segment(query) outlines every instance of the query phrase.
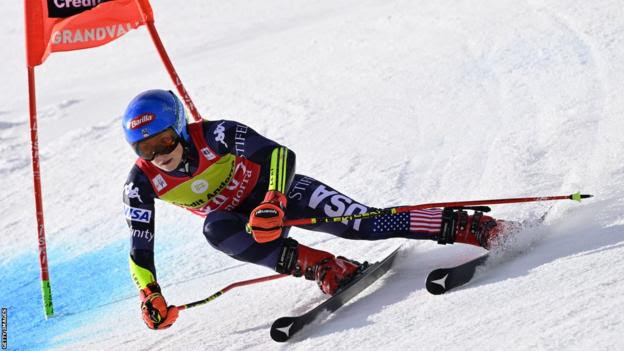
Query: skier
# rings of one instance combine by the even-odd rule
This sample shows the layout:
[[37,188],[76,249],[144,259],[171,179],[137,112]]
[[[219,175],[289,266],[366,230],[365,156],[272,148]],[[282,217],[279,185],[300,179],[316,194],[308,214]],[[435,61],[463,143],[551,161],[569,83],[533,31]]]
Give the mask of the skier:
[[[210,245],[235,259],[265,266],[277,272],[316,281],[323,293],[331,295],[357,272],[360,263],[300,244],[288,236],[289,228],[283,226],[285,218],[298,218],[347,215],[367,212],[374,209],[358,202],[313,178],[295,173],[295,152],[261,135],[242,123],[224,120],[187,123],[185,110],[179,98],[169,90],[149,90],[138,95],[131,101],[122,118],[123,130],[127,141],[139,157],[130,172],[123,191],[124,212],[131,232],[130,271],[139,291],[143,319],[149,328],[162,329],[171,326],[178,317],[178,308],[167,305],[157,281],[154,260],[154,200],[159,199],[184,208],[205,218],[203,233]],[[479,212],[469,215],[465,210],[447,208],[421,210],[354,221],[310,225],[305,228],[328,233],[347,239],[378,240],[397,237],[436,240],[439,244],[464,243],[489,248],[505,224]]]

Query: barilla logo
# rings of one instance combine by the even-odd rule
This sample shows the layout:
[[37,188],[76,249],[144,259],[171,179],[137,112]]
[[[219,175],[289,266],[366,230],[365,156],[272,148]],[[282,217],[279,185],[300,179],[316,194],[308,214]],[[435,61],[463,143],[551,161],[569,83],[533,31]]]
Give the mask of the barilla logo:
[[128,128],[131,129],[137,129],[149,123],[155,119],[155,115],[150,113],[146,113],[138,116],[134,118],[128,122]]

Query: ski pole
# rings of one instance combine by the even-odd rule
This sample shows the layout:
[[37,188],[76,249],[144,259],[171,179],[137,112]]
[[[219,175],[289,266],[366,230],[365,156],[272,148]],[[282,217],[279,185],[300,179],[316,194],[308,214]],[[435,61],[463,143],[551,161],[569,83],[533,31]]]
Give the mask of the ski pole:
[[287,274],[276,274],[273,275],[257,278],[236,282],[231,284],[211,295],[201,300],[196,301],[189,303],[177,306],[178,310],[183,310],[205,304],[217,298],[222,295],[228,291],[237,287],[245,286],[277,279],[282,278],[288,276]]
[[327,217],[306,218],[298,219],[286,220],[283,226],[306,225],[321,223],[329,223],[347,221],[361,219],[374,218],[390,214],[396,214],[414,210],[443,207],[459,207],[485,205],[504,204],[527,202],[535,202],[559,200],[574,200],[579,202],[583,199],[592,197],[594,195],[584,194],[579,192],[569,195],[533,197],[516,198],[496,199],[452,202],[430,203],[411,206],[401,206],[375,210],[368,212],[343,216]]
[[[284,226],[303,225],[337,222],[378,217],[383,215],[392,214],[396,214],[421,209],[444,207],[459,207],[514,203],[529,202],[551,201],[556,200],[574,200],[579,202],[583,199],[593,197],[593,195],[585,194],[578,192],[570,195],[552,196],[497,199],[452,202],[430,203],[411,206],[401,206],[375,210],[369,212],[345,216],[306,218],[289,220],[285,221]],[[177,306],[179,310],[183,310],[205,304],[219,297],[228,291],[237,287],[245,286],[277,279],[289,276],[286,274],[276,274],[268,276],[236,282],[229,285],[204,299]]]

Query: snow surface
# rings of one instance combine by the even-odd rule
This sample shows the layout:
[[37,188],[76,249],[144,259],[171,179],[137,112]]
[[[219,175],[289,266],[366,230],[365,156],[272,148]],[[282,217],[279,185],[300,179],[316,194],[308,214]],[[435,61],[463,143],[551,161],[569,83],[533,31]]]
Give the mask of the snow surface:
[[[128,101],[140,91],[156,87],[173,88],[144,27],[108,45],[96,49],[54,54],[36,70],[44,203],[55,318],[44,320],[41,304],[30,156],[22,7],[3,2],[0,38],[3,42],[0,93],[0,174],[4,188],[1,197],[0,306],[8,308],[8,349],[103,350],[292,350],[468,350],[624,350],[624,157],[624,98],[624,8],[619,0],[437,1],[377,0],[252,1],[160,0],[152,2],[161,36],[187,89],[206,119],[237,119],[293,149],[298,155],[298,171],[321,179],[368,205],[379,206],[504,197],[565,194],[580,190],[597,196],[583,203],[556,202],[543,226],[523,233],[508,251],[466,287],[442,296],[430,296],[423,287],[428,270],[464,261],[483,252],[463,245],[439,246],[433,242],[407,241],[391,273],[324,323],[308,329],[288,344],[275,344],[267,332],[274,318],[303,312],[324,298],[312,282],[291,278],[233,290],[207,305],[182,312],[173,328],[156,332],[147,329],[140,318],[138,297],[127,270],[129,238],[121,207],[122,185],[135,157],[121,136],[120,116]],[[180,304],[200,299],[235,281],[274,273],[263,268],[237,262],[211,248],[202,236],[202,219],[174,207],[158,204],[156,249],[159,278],[169,303]],[[376,260],[406,240],[394,239],[381,242],[349,241],[295,228],[291,236],[307,244],[356,259]],[[538,217],[550,204],[496,205],[493,216],[520,220]]]

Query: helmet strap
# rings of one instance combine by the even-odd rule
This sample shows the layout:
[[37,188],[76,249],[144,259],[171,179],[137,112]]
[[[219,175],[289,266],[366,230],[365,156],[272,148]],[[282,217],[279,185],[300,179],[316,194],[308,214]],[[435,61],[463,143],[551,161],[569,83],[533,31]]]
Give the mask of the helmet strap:
[[190,148],[181,139],[181,141],[183,148],[183,152],[181,160],[181,163],[183,167],[186,174],[191,178],[192,174],[190,168],[190,161],[189,157],[190,153]]

